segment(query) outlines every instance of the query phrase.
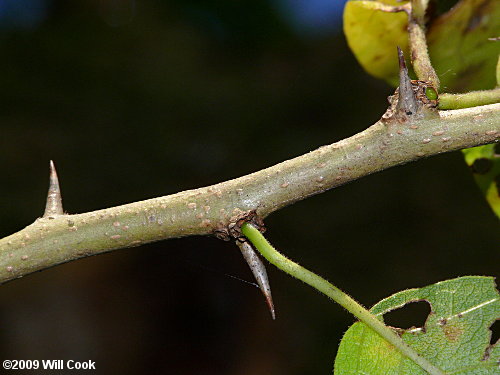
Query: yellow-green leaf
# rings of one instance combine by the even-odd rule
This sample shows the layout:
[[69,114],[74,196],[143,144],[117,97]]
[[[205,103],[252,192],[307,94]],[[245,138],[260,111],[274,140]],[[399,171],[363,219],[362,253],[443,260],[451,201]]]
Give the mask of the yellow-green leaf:
[[374,76],[385,80],[394,86],[398,86],[398,63],[396,51],[396,46],[401,47],[406,54],[408,48],[407,25],[407,16],[404,12],[396,13],[384,12],[380,10],[384,5],[402,5],[396,0],[383,0],[379,1],[347,1],[344,11],[344,31],[348,44],[358,61],[367,72]]
[[[469,276],[445,281],[422,288],[403,291],[381,301],[371,309],[372,313],[379,316],[412,302],[425,300],[430,303],[432,311],[422,328],[414,328],[400,331],[402,339],[420,354],[446,373],[460,375],[490,375],[499,374],[500,342],[490,345],[491,327],[495,320],[500,319],[500,296],[495,287],[494,279],[490,277]],[[424,375],[426,372],[388,343],[363,323],[358,322],[349,328],[341,342],[335,363],[335,375],[354,375],[359,374],[382,375]]]
[[[493,88],[496,83],[496,67],[500,50],[500,41],[489,40],[500,36],[500,0],[462,0],[448,12],[433,20],[428,27],[427,39],[431,61],[440,79],[443,92],[461,92]],[[367,72],[374,76],[385,80],[394,86],[398,85],[397,79],[398,67],[394,51],[397,44],[406,52],[408,47],[407,18],[405,13],[389,13],[381,10],[384,6],[391,5],[401,6],[403,3],[396,0],[351,0],[346,3],[344,11],[344,31],[349,46],[359,62]]]

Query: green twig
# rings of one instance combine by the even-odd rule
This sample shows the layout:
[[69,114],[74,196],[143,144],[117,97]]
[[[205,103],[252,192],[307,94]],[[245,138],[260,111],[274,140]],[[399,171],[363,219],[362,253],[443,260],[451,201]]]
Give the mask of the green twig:
[[283,271],[313,287],[327,296],[342,306],[399,350],[403,354],[412,360],[431,375],[444,375],[443,371],[433,365],[426,359],[418,354],[414,349],[409,346],[392,330],[374,315],[348,295],[324,279],[294,262],[284,256],[275,249],[265,238],[256,227],[246,222],[241,228],[242,232],[262,255],[271,263]]
[[408,17],[408,26],[409,44],[411,59],[414,70],[417,75],[418,79],[431,82],[436,90],[439,90],[440,82],[438,77],[431,63],[428,51],[425,29],[425,11],[428,1],[420,0],[412,0],[412,9]]
[[484,105],[491,104],[500,103],[500,87],[491,90],[475,91],[470,92],[461,94],[454,94],[444,93],[439,95],[439,109],[445,110],[452,109],[456,109],[467,108]]

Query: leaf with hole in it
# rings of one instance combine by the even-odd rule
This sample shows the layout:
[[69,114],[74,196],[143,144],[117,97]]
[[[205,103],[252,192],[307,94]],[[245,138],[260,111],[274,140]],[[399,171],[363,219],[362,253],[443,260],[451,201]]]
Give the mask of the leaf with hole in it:
[[449,92],[460,92],[494,88],[496,84],[495,76],[496,66],[500,50],[500,42],[488,39],[498,37],[500,32],[500,0],[462,0],[448,12],[437,18],[431,24],[427,34],[427,38],[431,60],[436,71],[440,78],[442,87]]
[[490,145],[481,146],[463,150],[466,162],[470,167],[477,183],[487,200],[495,214],[500,218],[500,155],[495,153],[495,148],[500,146],[493,144],[488,144]]
[[344,23],[344,31],[348,44],[358,61],[367,72],[376,77],[387,81],[394,86],[398,86],[398,62],[396,52],[396,46],[400,46],[406,54],[408,49],[407,24],[407,15],[403,13],[390,13],[379,10],[385,5],[402,5],[396,0],[364,1],[347,1],[344,11],[343,19]]
[[[379,302],[370,311],[382,319],[384,314],[412,302],[426,300],[431,306],[431,311],[423,327],[404,330],[399,330],[403,340],[420,354],[447,374],[464,375],[492,375],[500,373],[500,343],[491,344],[491,327],[495,320],[500,319],[500,296],[495,286],[494,277],[467,276],[437,283],[426,287],[399,292]],[[357,322],[348,329],[341,342],[335,362],[335,375],[353,374],[387,375],[428,374],[363,323]]]

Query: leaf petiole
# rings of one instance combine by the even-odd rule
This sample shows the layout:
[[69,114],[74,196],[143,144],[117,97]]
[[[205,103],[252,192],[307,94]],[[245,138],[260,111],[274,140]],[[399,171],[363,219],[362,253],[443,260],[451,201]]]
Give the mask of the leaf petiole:
[[347,294],[319,276],[287,258],[276,250],[267,240],[256,227],[249,223],[244,223],[241,228],[242,232],[258,251],[272,264],[286,273],[306,283],[327,296],[339,304],[351,313],[377,333],[401,352],[430,374],[435,375],[446,375],[443,371],[436,367],[405,343],[393,330],[388,327],[380,320]]

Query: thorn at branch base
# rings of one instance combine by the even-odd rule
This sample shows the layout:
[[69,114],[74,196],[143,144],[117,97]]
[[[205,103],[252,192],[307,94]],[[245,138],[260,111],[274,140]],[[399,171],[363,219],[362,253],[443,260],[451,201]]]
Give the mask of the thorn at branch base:
[[242,242],[237,240],[236,243],[238,245],[245,260],[249,266],[253,274],[260,289],[264,296],[273,320],[275,320],[275,311],[271,293],[271,291],[266,269],[264,264],[255,251],[250,243],[247,241]]

